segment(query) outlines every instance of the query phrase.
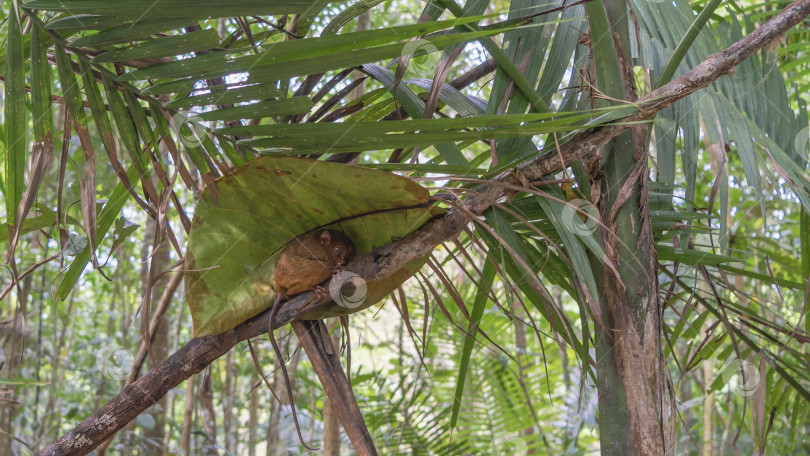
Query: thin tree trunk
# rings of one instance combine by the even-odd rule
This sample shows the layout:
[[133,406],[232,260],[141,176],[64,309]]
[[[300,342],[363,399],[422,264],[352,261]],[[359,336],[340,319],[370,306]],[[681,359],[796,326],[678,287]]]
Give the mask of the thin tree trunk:
[[[515,318],[513,322],[518,369],[518,377],[522,387],[531,383],[526,376],[525,371],[530,360],[527,354],[527,338],[526,329],[521,320],[525,319],[526,317],[519,299],[511,299],[511,310]],[[535,433],[534,419],[526,422],[526,426],[521,433],[528,443]],[[536,450],[532,447],[527,454],[536,454]],[[531,408],[531,398],[527,396],[527,402]]]
[[[713,421],[712,419],[714,407],[715,393],[710,393],[704,398],[702,420],[703,423],[701,456],[715,456],[715,451]],[[723,144],[712,144],[705,125],[701,120],[701,125],[704,131],[705,150],[715,152],[709,154],[710,163],[712,168],[712,175],[718,176],[720,172],[724,172],[725,163]],[[702,362],[703,384],[704,391],[708,390],[715,374],[713,365],[711,360],[706,360]],[[707,337],[708,325],[705,321],[700,329],[701,337]],[[708,284],[702,280],[700,287],[703,293],[710,293]],[[727,220],[728,226],[732,226],[731,214],[727,214]],[[700,305],[698,307],[699,312],[706,312],[705,306]],[[735,279],[742,279],[739,275]],[[736,285],[741,286],[740,282]]]
[[[341,447],[340,434],[340,425],[336,411],[334,410],[335,404],[331,398],[324,398],[323,419],[323,441],[321,450],[321,454],[325,456],[339,456]],[[339,347],[339,341],[336,333],[332,333],[331,337],[333,346]],[[330,329],[334,326],[338,319],[332,319]]]
[[[356,31],[364,31],[369,30],[371,16],[370,11],[366,11],[359,16],[358,15],[357,22]],[[365,86],[361,84],[353,90],[349,98],[350,99],[355,99],[361,97],[365,92]],[[367,75],[359,71],[354,71],[352,74],[352,78],[356,80],[367,77]]]
[[237,435],[234,411],[235,397],[235,386],[237,378],[237,372],[234,361],[234,354],[235,350],[230,350],[225,357],[225,375],[223,389],[221,393],[223,408],[223,431],[225,448],[229,451],[236,453],[236,449]]
[[[60,427],[62,414],[54,412],[58,388],[63,384],[63,375],[61,353],[69,353],[70,339],[69,335],[72,331],[75,320],[70,318],[66,323],[62,318],[58,319],[65,324],[63,331],[59,335],[52,353],[51,363],[52,369],[51,380],[49,388],[48,399],[43,416],[48,418],[48,422],[46,428],[53,429],[53,439],[57,438],[60,434]],[[68,316],[72,311],[74,302],[75,294],[71,292],[66,307]],[[52,308],[54,315],[59,315],[56,305],[54,304]],[[56,333],[56,327],[53,332]]]
[[329,338],[324,338],[325,327],[322,321],[293,320],[291,325],[308,356],[325,392],[336,404],[335,410],[352,444],[355,453],[361,456],[374,456],[378,454],[357,403],[350,385],[339,361],[336,354],[337,350],[333,347]]
[[[287,386],[281,370],[282,369],[278,368],[274,370],[273,385],[274,390],[282,402],[280,403],[271,397],[271,413],[268,427],[267,438],[267,456],[276,456],[280,447],[281,437],[280,431],[281,415],[282,406],[288,403]],[[293,396],[295,396],[296,384],[295,378],[300,357],[300,351],[294,354],[291,358],[288,365],[288,370]],[[279,340],[283,339],[286,329],[280,329],[277,333]],[[290,338],[288,336],[287,340],[289,345]],[[278,361],[283,363],[283,360]]]
[[211,377],[211,365],[203,372],[201,384],[199,388],[200,406],[202,412],[203,426],[206,438],[206,442],[203,446],[204,449],[202,453],[212,455],[217,453],[215,446],[217,444],[216,419],[215,408],[213,404],[213,381]]
[[[17,379],[23,356],[25,331],[25,320],[24,316],[25,302],[24,290],[18,297],[19,309],[15,306],[11,320],[0,322],[0,343],[4,356],[0,361],[0,378]],[[12,422],[18,407],[17,388],[13,385],[4,385],[4,388],[0,389],[0,454],[11,455],[14,432],[12,428]]]
[[[163,292],[167,285],[171,276],[170,274],[163,274],[170,263],[170,245],[165,239],[155,252],[151,252],[151,260],[148,254],[144,259],[150,264],[148,275],[152,281],[151,288],[145,286],[142,290],[149,290],[151,314],[157,311]],[[150,428],[144,428],[143,435],[149,448],[149,455],[161,456],[165,454],[166,446],[166,437],[165,433],[167,404],[167,399],[165,395],[154,405],[150,409],[155,425]],[[158,363],[166,359],[169,355],[169,343],[170,321],[166,318],[161,318],[158,322],[151,344],[155,362]],[[154,219],[147,218],[145,241],[151,241],[159,227]],[[147,334],[140,334],[141,337],[149,337],[149,328],[146,327]]]
[[[41,379],[41,370],[43,358],[42,347],[43,317],[44,313],[46,287],[49,274],[48,268],[42,268],[39,285],[37,291],[38,295],[37,324],[36,361],[35,379],[37,383],[34,394],[34,403],[33,407],[34,423],[33,422],[34,430],[31,445],[37,451],[45,441],[47,435],[43,426],[43,422],[39,417],[41,387],[39,383]],[[49,250],[47,240],[43,241],[44,236],[39,233],[35,233],[33,242],[39,245],[43,256],[47,258]]]
[[257,444],[256,434],[258,430],[259,404],[259,396],[256,389],[249,394],[249,413],[248,432],[246,436],[248,449],[248,456],[256,456],[257,453],[256,448]]
[[[266,456],[276,456],[280,438],[279,431],[281,406],[287,401],[286,386],[280,369],[275,369],[273,375],[273,388],[281,402],[278,401],[271,397],[270,402],[270,416],[268,421],[268,425],[266,439],[267,444],[266,451]],[[283,328],[276,333],[281,337],[284,332]],[[290,375],[291,382],[294,383],[294,376]]]
[[322,446],[321,450],[321,454],[325,456],[338,456],[340,453],[340,426],[333,402],[329,397],[324,399],[323,414],[324,429]]
[[[714,406],[715,394],[711,393],[704,398],[703,405],[703,434],[701,456],[715,456],[714,436],[712,418]],[[713,367],[710,361],[706,359],[703,364],[704,387],[709,388],[709,383],[714,376]],[[705,325],[701,332],[705,334]]]
[[192,425],[195,400],[194,389],[194,381],[197,377],[192,375],[186,382],[186,388],[184,404],[184,411],[180,443],[184,455],[191,455],[191,449],[190,440]]

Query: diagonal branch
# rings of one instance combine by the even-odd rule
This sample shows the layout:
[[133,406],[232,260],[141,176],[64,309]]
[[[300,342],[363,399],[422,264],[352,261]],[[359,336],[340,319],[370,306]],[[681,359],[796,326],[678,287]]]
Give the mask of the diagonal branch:
[[[464,200],[465,210],[479,215],[497,200],[514,192],[508,186],[523,186],[524,182],[536,180],[560,170],[570,163],[588,155],[597,153],[600,147],[629,127],[629,123],[648,119],[666,107],[733,71],[734,67],[754,53],[776,40],[810,14],[810,0],[797,0],[760,27],[730,47],[711,56],[685,74],[637,101],[638,112],[618,120],[623,124],[605,125],[586,130],[554,152],[546,154],[493,178],[491,182],[477,189],[478,195]],[[85,455],[128,423],[170,390],[227,352],[239,342],[266,333],[269,312],[265,312],[224,333],[193,339],[172,355],[123,390],[109,402],[38,454],[42,455]],[[411,260],[426,257],[438,244],[456,238],[469,220],[461,210],[451,210],[444,215],[433,219],[409,236],[356,259],[346,267],[365,279],[377,279],[389,276]],[[275,320],[278,328],[301,316],[324,311],[330,303],[309,291],[285,303]]]

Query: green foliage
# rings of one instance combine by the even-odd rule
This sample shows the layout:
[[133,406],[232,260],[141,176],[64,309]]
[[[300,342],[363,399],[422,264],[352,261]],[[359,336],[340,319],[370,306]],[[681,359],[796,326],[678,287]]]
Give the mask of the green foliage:
[[[411,3],[371,0],[357,2],[136,0],[8,1],[0,9],[3,119],[0,123],[0,182],[6,226],[21,226],[16,265],[2,275],[0,315],[5,361],[22,360],[16,373],[8,361],[0,371],[0,383],[14,389],[12,434],[39,450],[117,394],[143,337],[135,319],[154,311],[164,291],[171,303],[162,329],[169,352],[196,335],[225,330],[269,305],[273,255],[294,235],[338,221],[363,253],[413,231],[437,211],[426,207],[430,190],[469,196],[500,171],[545,154],[553,155],[570,134],[638,111],[635,106],[614,102],[608,110],[594,110],[588,87],[611,68],[591,67],[591,36],[609,36],[589,29],[583,4],[526,19],[553,6],[526,0]],[[764,438],[766,453],[806,453],[810,394],[806,300],[810,237],[806,98],[810,87],[810,28],[792,29],[778,46],[753,56],[725,78],[660,112],[650,124],[650,204],[657,254],[665,355],[679,407],[676,453],[698,453],[704,443],[729,452],[733,435],[741,431],[736,451],[754,453]],[[457,243],[441,245],[430,258],[407,265],[394,282],[380,285],[378,298],[414,274],[384,307],[352,316],[352,371],[355,392],[381,454],[490,454],[510,442],[541,454],[582,454],[599,452],[592,367],[598,288],[591,258],[603,256],[598,213],[592,212],[591,162],[584,161],[520,188],[469,224]],[[662,2],[632,1],[630,53],[641,94],[746,35],[789,3],[717,2]],[[253,387],[257,377],[243,343],[211,369],[218,447],[237,455],[266,440],[272,395]],[[122,431],[107,453],[151,454],[161,438],[146,434],[165,416],[170,451],[178,455],[185,393],[175,388],[165,403],[143,413],[132,430]],[[310,364],[297,354],[297,401],[317,439],[322,425],[322,399]],[[27,187],[32,187],[31,144],[52,133],[54,165],[46,168],[23,221],[17,212]],[[185,255],[186,300],[206,310],[187,313],[182,292],[166,291],[165,272]],[[189,400],[192,454],[211,446],[199,406]],[[25,343],[15,348],[5,335],[16,314],[25,316]],[[94,151],[96,185],[81,188],[89,151]],[[491,57],[498,69],[465,82],[464,77]],[[292,187],[291,175],[259,172],[260,164],[306,176]],[[283,412],[280,439],[298,445]],[[358,15],[370,9],[370,30],[355,30]],[[393,201],[411,210],[369,215]],[[258,341],[261,365],[270,366],[269,346]],[[338,154],[360,163],[349,166],[323,161]],[[88,129],[89,144],[73,137],[76,123]],[[214,287],[234,293],[226,300],[205,291]],[[154,260],[168,247],[165,265]]]

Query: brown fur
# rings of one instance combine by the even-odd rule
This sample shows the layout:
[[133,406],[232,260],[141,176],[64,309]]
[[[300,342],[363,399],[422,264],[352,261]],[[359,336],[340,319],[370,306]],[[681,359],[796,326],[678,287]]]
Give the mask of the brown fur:
[[355,250],[353,244],[343,233],[336,231],[316,230],[298,236],[285,246],[278,258],[274,272],[274,278],[277,296],[272,307],[268,324],[269,336],[284,376],[293,417],[300,441],[307,449],[316,450],[307,445],[304,441],[297,418],[291,385],[281,351],[274,336],[275,320],[282,300],[285,296],[298,294],[313,289],[320,293],[324,291],[317,286],[342,268],[344,262],[354,254]]

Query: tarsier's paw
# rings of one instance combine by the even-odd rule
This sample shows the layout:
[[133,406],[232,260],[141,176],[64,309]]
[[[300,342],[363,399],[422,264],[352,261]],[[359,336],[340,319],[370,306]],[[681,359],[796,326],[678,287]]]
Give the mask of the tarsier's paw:
[[328,297],[329,295],[328,291],[323,287],[319,285],[315,285],[312,289],[316,294],[318,298],[323,299]]

